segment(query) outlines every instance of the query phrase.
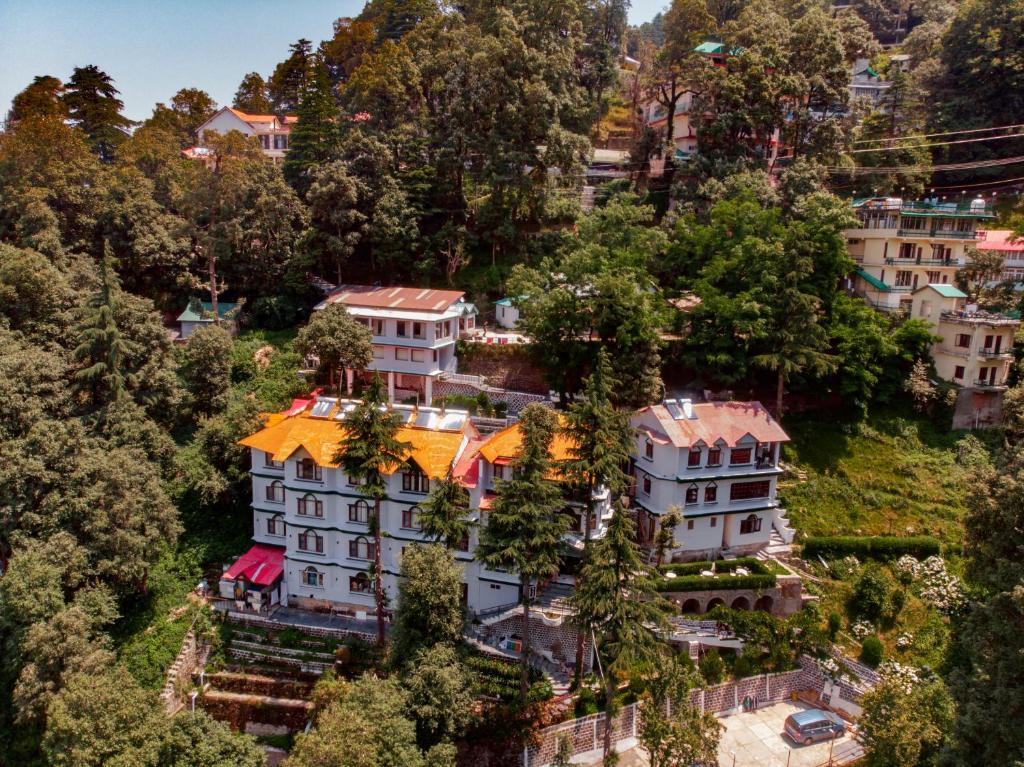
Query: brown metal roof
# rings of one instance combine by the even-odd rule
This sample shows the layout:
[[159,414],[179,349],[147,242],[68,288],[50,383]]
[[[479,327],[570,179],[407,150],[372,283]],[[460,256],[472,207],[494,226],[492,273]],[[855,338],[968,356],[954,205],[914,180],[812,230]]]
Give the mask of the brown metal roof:
[[399,287],[381,287],[361,285],[342,285],[332,291],[326,300],[330,303],[341,303],[347,306],[371,308],[434,312],[442,313],[465,295],[463,291],[440,290],[425,288]]
[[789,442],[788,435],[759,402],[715,402],[711,403],[696,403],[692,406],[695,418],[675,419],[664,405],[656,405],[643,409],[650,411],[659,421],[667,438],[677,447],[689,447],[699,442],[712,446],[720,440],[731,447],[748,434],[759,442]]

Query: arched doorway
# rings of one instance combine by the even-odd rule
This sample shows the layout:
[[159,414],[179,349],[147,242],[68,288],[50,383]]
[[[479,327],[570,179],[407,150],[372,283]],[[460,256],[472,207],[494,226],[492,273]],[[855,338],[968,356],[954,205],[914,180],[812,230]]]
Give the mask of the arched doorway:
[[731,607],[735,610],[743,610],[745,611],[750,610],[750,601],[744,596],[739,596],[733,600]]
[[767,594],[757,599],[754,606],[755,610],[767,612],[771,612],[773,605],[773,598]]
[[717,597],[710,599],[707,605],[707,612],[709,612],[713,609],[718,606],[724,606],[725,604],[724,599]]
[[682,603],[681,610],[681,614],[699,614],[701,611],[699,599],[689,598]]

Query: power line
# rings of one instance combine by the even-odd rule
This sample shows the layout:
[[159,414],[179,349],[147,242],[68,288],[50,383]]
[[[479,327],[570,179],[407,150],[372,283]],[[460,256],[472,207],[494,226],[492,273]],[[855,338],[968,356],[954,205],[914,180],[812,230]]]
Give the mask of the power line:
[[851,142],[857,144],[877,142],[891,140],[916,140],[924,138],[929,138],[952,135],[963,135],[977,133],[1011,129],[1024,127],[1024,123],[1012,125],[1002,126],[995,126],[987,128],[969,129],[926,134],[917,134],[904,136],[879,139],[864,139]]
[[1018,164],[1024,162],[1024,156],[1016,156],[1008,158],[981,161],[928,166],[882,166],[876,167],[860,166],[846,167],[836,166],[826,167],[827,171],[834,174],[868,175],[880,173],[896,173],[917,172],[930,173],[942,171],[966,170]]
[[915,149],[990,141],[1018,138],[1024,138],[1024,133],[1013,133],[1004,135],[966,139],[943,142],[937,142],[915,145],[906,144],[887,147],[881,147],[861,149],[849,150],[848,154],[897,151],[907,149]]

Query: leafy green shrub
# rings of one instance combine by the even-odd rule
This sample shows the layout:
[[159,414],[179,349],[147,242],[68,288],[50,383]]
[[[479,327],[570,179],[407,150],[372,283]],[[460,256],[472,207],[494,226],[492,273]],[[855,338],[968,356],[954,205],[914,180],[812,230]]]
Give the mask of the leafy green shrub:
[[297,648],[305,636],[296,628],[288,628],[277,634],[277,641],[280,646],[286,648]]
[[760,590],[774,588],[776,584],[776,576],[772,574],[755,574],[744,576],[731,576],[727,574],[711,578],[698,575],[659,579],[654,586],[660,592],[684,592],[713,590],[736,590],[741,589]]
[[807,560],[820,558],[829,559],[837,559],[851,555],[863,560],[891,561],[906,553],[920,560],[940,554],[940,543],[937,539],[927,536],[906,537],[886,536],[872,536],[868,537],[812,537],[805,540],[802,557]]
[[699,668],[702,675],[707,684],[712,685],[716,684],[722,681],[726,668],[725,663],[717,650],[713,648],[707,652],[699,662]]
[[849,608],[852,616],[866,619],[875,623],[889,613],[892,607],[891,596],[893,589],[893,584],[890,578],[878,564],[872,564],[865,567],[855,584],[849,602]]
[[838,633],[842,627],[842,616],[836,612],[830,612],[827,619],[828,631],[830,641],[834,642]]
[[753,663],[748,655],[745,653],[737,657],[733,667],[733,674],[736,679],[742,679],[754,675],[754,667]]
[[861,662],[873,668],[877,667],[882,661],[884,657],[884,647],[880,639],[876,636],[869,636],[864,639],[862,643],[859,658]]
[[599,708],[596,696],[593,690],[589,687],[583,687],[580,690],[576,700],[574,713],[576,718],[590,715],[598,712]]

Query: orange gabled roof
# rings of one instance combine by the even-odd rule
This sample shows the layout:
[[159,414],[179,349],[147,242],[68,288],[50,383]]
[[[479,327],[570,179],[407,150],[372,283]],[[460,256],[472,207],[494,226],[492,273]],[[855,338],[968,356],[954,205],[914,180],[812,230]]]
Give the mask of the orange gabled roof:
[[[519,424],[514,424],[493,434],[480,448],[480,453],[488,462],[493,463],[501,459],[510,460],[518,457],[522,446],[522,432]],[[562,461],[570,458],[571,441],[559,430],[553,438],[549,453],[552,460],[557,461]],[[564,427],[565,423],[564,419],[560,415],[559,420],[560,427]]]
[[[346,432],[334,418],[312,418],[305,412],[291,417],[283,413],[270,414],[262,430],[240,440],[239,444],[269,453],[275,462],[287,460],[300,448],[305,449],[318,465],[335,469],[339,465],[336,458]],[[397,439],[412,446],[404,459],[412,459],[429,478],[438,479],[446,476],[458,453],[464,437],[463,431],[445,431],[404,426],[398,430]]]

